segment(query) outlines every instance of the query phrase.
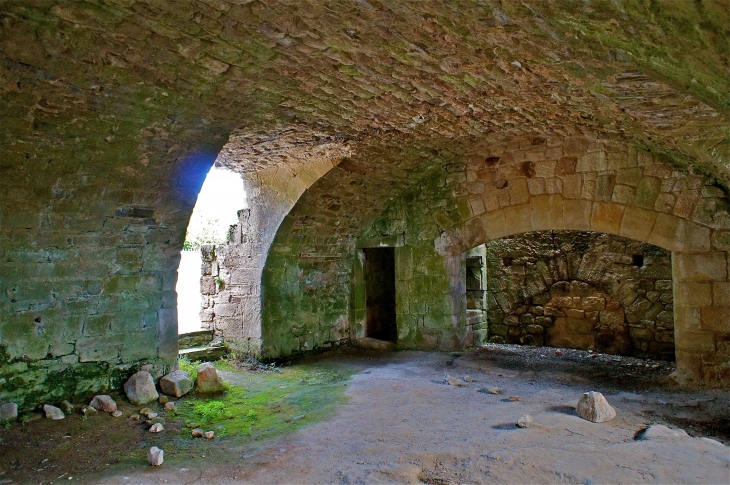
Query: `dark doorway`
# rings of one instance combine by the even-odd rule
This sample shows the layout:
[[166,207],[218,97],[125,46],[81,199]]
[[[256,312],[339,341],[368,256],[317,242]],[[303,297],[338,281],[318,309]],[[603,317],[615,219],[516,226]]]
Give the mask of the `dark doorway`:
[[397,341],[395,294],[395,259],[394,248],[368,248],[363,250],[365,257],[364,271],[366,291],[366,336],[375,339],[390,341]]

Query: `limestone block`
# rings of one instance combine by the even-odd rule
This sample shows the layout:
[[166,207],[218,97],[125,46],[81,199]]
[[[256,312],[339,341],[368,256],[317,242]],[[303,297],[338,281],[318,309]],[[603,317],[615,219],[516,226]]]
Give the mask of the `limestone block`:
[[217,290],[217,286],[215,278],[212,276],[201,276],[200,281],[200,290],[202,295],[211,295],[215,294]]
[[576,407],[577,414],[582,418],[595,423],[599,423],[612,420],[616,417],[616,411],[610,405],[605,398],[600,392],[592,391],[583,394]]
[[563,197],[566,199],[576,199],[580,198],[581,191],[582,185],[582,174],[578,173],[576,174],[564,175],[562,176],[563,186]]
[[115,401],[108,395],[96,395],[89,404],[89,407],[103,412],[112,413],[117,410],[117,406]]
[[56,420],[60,420],[65,418],[65,416],[61,409],[57,407],[51,405],[45,404],[43,407],[44,414],[47,419]]
[[575,230],[590,230],[591,226],[591,220],[592,204],[590,201],[580,200],[564,200],[564,225],[566,229]]
[[197,392],[205,394],[206,393],[217,393],[225,390],[224,384],[222,379],[218,374],[217,369],[210,363],[206,362],[201,364],[198,369],[198,374],[196,384]]
[[508,226],[509,229],[507,234],[517,234],[525,232],[529,232],[533,230],[531,218],[531,211],[529,205],[520,205],[518,206],[511,206],[503,209],[505,221],[509,221]]
[[707,307],[701,309],[701,325],[703,330],[707,330],[725,334],[730,334],[730,307]]
[[150,373],[146,371],[139,371],[131,376],[124,384],[124,390],[128,398],[133,404],[142,405],[157,400],[159,395],[155,387],[154,381]]
[[598,232],[604,232],[612,234],[619,234],[624,211],[624,207],[616,204],[599,202],[593,203],[593,208],[591,216],[591,230]]
[[632,206],[627,207],[621,224],[620,233],[621,236],[632,238],[641,241],[647,241],[650,235],[657,216],[656,212],[642,209]]
[[699,306],[701,307],[713,305],[713,284],[709,282],[680,281],[676,286],[675,295],[675,304],[681,306]]
[[561,196],[557,195],[544,195],[533,197],[530,202],[531,218],[531,227],[535,230],[562,229],[565,227],[564,220],[564,215],[563,200]]
[[678,351],[680,350],[685,352],[696,353],[714,352],[716,349],[714,333],[705,332],[686,332],[677,333],[676,347]]
[[702,281],[725,281],[727,278],[727,265],[726,256],[724,252],[715,251],[706,253],[697,254],[679,253],[674,255],[676,276],[679,280]]
[[714,305],[719,306],[726,306],[730,307],[730,282],[713,282],[712,286],[713,290],[713,301]]
[[644,176],[641,180],[637,188],[635,205],[642,208],[649,209],[653,209],[657,198],[660,192],[661,184],[661,180],[654,177],[648,177]]
[[174,396],[178,398],[188,393],[194,387],[194,382],[186,372],[181,370],[176,370],[162,377],[159,382],[162,392],[168,395]]
[[147,457],[148,462],[153,466],[161,466],[164,461],[164,451],[156,446],[152,446],[148,452]]
[[695,332],[701,330],[701,317],[700,308],[692,306],[693,307],[674,305],[675,321],[675,325],[679,330]]

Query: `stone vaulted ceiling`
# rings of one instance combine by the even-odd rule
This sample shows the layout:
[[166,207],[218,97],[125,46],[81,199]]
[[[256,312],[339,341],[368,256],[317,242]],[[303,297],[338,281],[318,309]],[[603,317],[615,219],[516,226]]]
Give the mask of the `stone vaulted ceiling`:
[[196,137],[218,144],[234,129],[236,146],[253,156],[228,157],[234,169],[252,170],[243,160],[256,160],[254,168],[287,161],[275,139],[282,135],[282,142],[350,155],[367,165],[371,146],[387,144],[475,152],[493,136],[584,133],[627,139],[658,151],[671,152],[678,163],[689,160],[727,182],[730,178],[728,149],[729,81],[728,42],[730,8],[726,2],[634,1],[381,1],[115,0],[59,1],[54,0],[0,1],[0,89],[3,144],[23,150],[23,143],[62,144],[84,132],[112,144],[125,137],[167,139],[174,144]]

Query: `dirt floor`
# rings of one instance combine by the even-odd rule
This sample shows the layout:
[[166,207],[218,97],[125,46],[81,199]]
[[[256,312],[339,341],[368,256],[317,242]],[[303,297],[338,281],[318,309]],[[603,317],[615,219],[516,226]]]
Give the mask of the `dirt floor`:
[[[305,409],[309,392],[312,405],[322,409],[322,393],[317,401],[317,389],[337,387],[343,398],[331,397],[326,412],[292,431],[253,439],[230,436],[211,441],[182,439],[188,432],[181,420],[170,416],[161,435],[151,435],[125,418],[135,409],[128,405],[121,419],[105,415],[82,420],[76,417],[56,422],[38,420],[0,432],[0,483],[57,483],[75,481],[86,483],[330,483],[351,484],[396,483],[730,483],[730,402],[727,391],[686,392],[678,390],[671,380],[672,364],[567,350],[491,345],[461,353],[398,352],[394,353],[335,352],[301,363],[297,367],[317,366],[352,377],[347,380],[330,379],[319,387],[297,391],[297,404]],[[574,408],[583,391],[600,390],[617,411],[617,418],[607,423],[594,424],[577,417]],[[638,439],[647,426],[657,423],[684,429],[691,437],[649,440]],[[145,451],[154,444],[167,450],[163,467],[146,466]],[[235,386],[253,386],[247,372],[231,371],[221,373]],[[522,414],[531,414],[535,424],[523,430],[514,424]],[[458,387],[445,383],[446,373],[465,384]],[[489,394],[487,387],[499,387],[503,394]],[[288,424],[304,414],[280,418]],[[316,409],[306,409],[307,420]]]

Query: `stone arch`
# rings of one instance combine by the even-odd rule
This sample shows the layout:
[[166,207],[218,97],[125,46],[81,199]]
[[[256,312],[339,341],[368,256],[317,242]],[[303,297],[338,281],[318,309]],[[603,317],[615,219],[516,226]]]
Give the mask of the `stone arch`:
[[[457,264],[453,260],[466,250],[492,240],[527,232],[554,229],[592,231],[618,235],[659,246],[672,252],[674,289],[677,378],[686,383],[717,384],[730,378],[730,313],[728,267],[728,214],[721,190],[704,182],[702,177],[673,169],[647,152],[641,152],[630,146],[600,143],[569,138],[556,145],[556,160],[541,166],[541,161],[528,161],[535,146],[526,142],[522,161],[513,162],[500,173],[499,166],[484,171],[484,166],[507,155],[514,157],[514,152],[502,151],[499,155],[467,161],[466,178],[461,185],[469,195],[470,214],[458,224],[446,230],[433,241],[437,252],[445,257],[450,274],[456,272]],[[533,192],[530,181],[543,170],[552,184],[551,194],[538,187]],[[675,203],[662,205],[660,198],[664,194],[671,195]],[[494,196],[495,189],[508,192],[507,197]]]

